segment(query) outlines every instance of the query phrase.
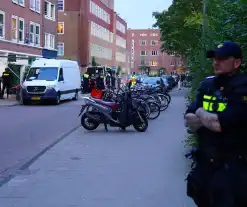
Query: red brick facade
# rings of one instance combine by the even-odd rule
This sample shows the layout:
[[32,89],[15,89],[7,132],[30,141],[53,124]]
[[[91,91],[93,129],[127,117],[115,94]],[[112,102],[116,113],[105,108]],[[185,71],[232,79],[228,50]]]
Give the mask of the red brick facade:
[[156,73],[162,67],[166,68],[166,73],[175,72],[177,68],[182,67],[182,63],[180,57],[170,56],[166,53],[162,53],[160,50],[161,43],[160,42],[160,31],[157,29],[149,29],[135,30],[129,29],[128,32],[127,43],[127,47],[131,57],[131,71],[138,73],[142,72],[140,68],[143,68],[143,66],[149,67],[151,73]]
[[[98,64],[111,67],[114,66],[120,66],[123,68],[127,68],[126,59],[126,47],[119,47],[116,43],[116,35],[121,36],[127,42],[127,23],[119,17],[117,15],[114,11],[114,0],[75,0],[73,1],[65,0],[63,11],[58,11],[59,22],[64,22],[64,34],[58,34],[59,43],[64,44],[64,55],[60,57],[70,58],[78,61],[82,68],[84,68],[92,63],[92,57],[94,56]],[[118,19],[125,27],[125,34],[120,32],[116,29],[116,22]],[[122,60],[125,56],[125,61],[120,62],[118,56],[121,56]]]

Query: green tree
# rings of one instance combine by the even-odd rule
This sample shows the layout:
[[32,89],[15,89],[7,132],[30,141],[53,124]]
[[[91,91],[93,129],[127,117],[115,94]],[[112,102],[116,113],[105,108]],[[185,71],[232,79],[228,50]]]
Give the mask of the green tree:
[[93,56],[92,59],[92,66],[97,66],[96,58]]
[[[202,1],[194,0],[173,0],[173,3],[168,10],[160,13],[154,11],[153,16],[156,18],[156,22],[154,26],[160,28],[161,36],[161,50],[167,52],[170,54],[180,55],[186,61],[188,69],[193,77],[191,91],[189,97],[189,101],[195,99],[195,94],[200,82],[207,76],[213,74],[211,61],[206,59],[206,50],[215,48],[216,45],[225,40],[230,40],[238,43],[242,46],[244,59],[243,62],[246,63],[247,43],[247,14],[246,16],[247,8],[247,0],[242,0],[238,1],[232,0],[207,0],[207,13],[203,22],[203,5]],[[202,33],[203,23],[205,21],[205,32]]]

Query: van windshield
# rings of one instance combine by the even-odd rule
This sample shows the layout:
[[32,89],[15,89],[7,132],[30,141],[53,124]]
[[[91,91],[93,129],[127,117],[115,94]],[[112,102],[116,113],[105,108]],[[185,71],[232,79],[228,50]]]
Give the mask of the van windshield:
[[58,75],[58,68],[54,67],[42,67],[38,68],[30,68],[30,69],[26,78],[27,81],[37,80],[41,80],[52,81],[56,80]]

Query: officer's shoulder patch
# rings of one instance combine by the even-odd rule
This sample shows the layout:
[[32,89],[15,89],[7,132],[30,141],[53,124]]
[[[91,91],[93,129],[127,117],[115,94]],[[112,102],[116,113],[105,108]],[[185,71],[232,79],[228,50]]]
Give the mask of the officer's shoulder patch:
[[245,102],[247,102],[247,96],[242,96],[242,100]]
[[216,77],[214,76],[209,76],[204,79],[212,79]]

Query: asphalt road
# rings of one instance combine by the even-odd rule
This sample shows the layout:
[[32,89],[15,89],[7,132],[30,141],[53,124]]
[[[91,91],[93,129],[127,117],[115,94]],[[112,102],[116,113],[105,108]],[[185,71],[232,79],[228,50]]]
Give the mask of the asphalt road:
[[10,175],[15,173],[20,167],[31,159],[64,134],[76,127],[80,125],[79,119],[77,116],[80,109],[81,100],[75,101],[65,102],[58,106],[46,105],[21,106],[5,107],[0,107],[0,181],[7,178]]
[[[184,99],[185,91],[172,91],[172,103],[167,110],[156,120],[150,121],[148,130],[144,133],[140,133],[130,128],[125,132],[120,132],[115,128],[110,128],[109,132],[105,132],[102,126],[93,132],[89,132],[82,128],[80,128],[56,145],[37,160],[25,170],[14,178],[0,189],[0,206],[23,207],[49,207],[53,206],[66,207],[72,206],[77,207],[83,206],[88,207],[179,207],[190,207],[195,206],[186,195],[186,185],[184,180],[188,171],[188,164],[184,157],[184,145],[182,142],[186,135],[183,125],[183,113],[185,109]],[[60,106],[57,110],[66,111],[76,106],[72,105]],[[52,114],[52,109],[48,111]]]

